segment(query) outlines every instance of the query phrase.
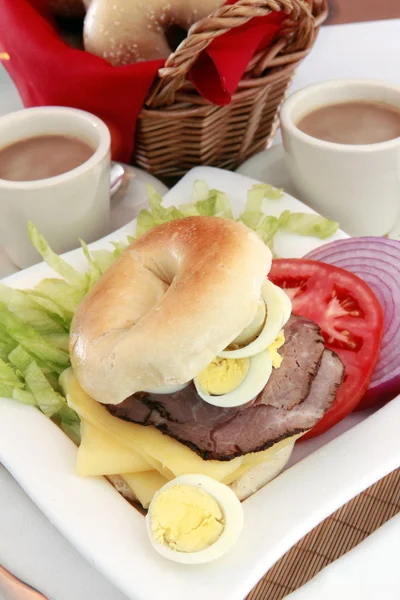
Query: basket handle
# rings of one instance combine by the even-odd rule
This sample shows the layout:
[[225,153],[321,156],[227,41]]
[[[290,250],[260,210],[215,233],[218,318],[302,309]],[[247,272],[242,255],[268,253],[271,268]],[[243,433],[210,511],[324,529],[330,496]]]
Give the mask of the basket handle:
[[209,16],[195,23],[189,30],[187,38],[180,44],[176,51],[169,56],[164,66],[158,73],[158,80],[152,89],[146,101],[146,105],[154,108],[164,105],[169,105],[174,102],[176,92],[184,85],[187,74],[203,50],[216,38],[236,27],[243,25],[253,18],[267,16],[273,11],[278,12],[282,11],[291,17],[285,23],[280,35],[287,39],[286,50],[292,52],[304,48],[312,39],[315,24],[309,0],[238,0],[234,5],[224,5],[217,9]]

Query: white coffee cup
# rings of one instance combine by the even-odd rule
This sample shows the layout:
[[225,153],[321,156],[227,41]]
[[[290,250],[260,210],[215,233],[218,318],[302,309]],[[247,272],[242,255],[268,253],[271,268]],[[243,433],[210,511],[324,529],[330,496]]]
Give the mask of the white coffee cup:
[[41,135],[66,135],[75,137],[85,141],[96,150],[88,160],[77,167],[63,174],[46,179],[31,181],[11,181],[0,178],[0,243],[3,244],[10,258],[18,267],[23,268],[39,262],[40,257],[30,242],[28,234],[28,222],[32,221],[56,253],[62,253],[77,247],[81,238],[88,242],[95,241],[106,234],[109,226],[110,208],[110,134],[106,125],[96,116],[81,110],[61,107],[38,107],[11,113],[0,118],[0,149],[20,140]]
[[285,157],[290,174],[302,200],[322,215],[338,221],[342,229],[351,235],[383,235],[389,232],[400,218],[400,138],[378,143],[362,145],[346,145],[319,140],[299,130],[296,124],[306,114],[323,105],[356,100],[383,102],[400,108],[400,86],[377,81],[348,79],[350,80],[333,80],[307,87],[295,93],[284,102],[280,116]]

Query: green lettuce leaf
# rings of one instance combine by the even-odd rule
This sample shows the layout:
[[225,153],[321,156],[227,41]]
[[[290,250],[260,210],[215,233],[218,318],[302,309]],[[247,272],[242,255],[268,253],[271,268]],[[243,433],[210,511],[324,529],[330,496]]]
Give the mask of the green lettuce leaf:
[[129,241],[129,237],[127,241],[111,242],[111,244],[114,248],[113,255],[114,260],[120,256],[122,255],[122,254],[127,248],[130,242]]
[[142,209],[139,214],[137,218],[136,229],[136,233],[137,237],[139,237],[154,227],[156,223],[154,218],[150,211],[146,209]]
[[270,249],[273,254],[273,244],[274,238],[276,234],[279,229],[279,219],[273,216],[266,216],[258,226],[255,230],[256,232],[263,241]]
[[88,277],[86,273],[81,273],[73,267],[66,261],[54,252],[32,222],[29,222],[28,229],[30,240],[37,251],[48,265],[63,278],[73,286],[82,289],[82,291],[87,290],[88,284]]
[[[37,407],[37,404],[35,399],[32,393],[26,390],[21,389],[17,388],[14,388],[12,392],[12,399],[13,399],[25,404]],[[4,397],[10,397],[5,394]]]
[[99,267],[93,258],[90,252],[86,243],[81,239],[80,240],[81,247],[88,264],[87,274],[88,284],[89,289],[95,284],[100,277],[102,273]]
[[56,372],[60,373],[70,365],[69,353],[59,349],[45,340],[39,332],[33,327],[22,321],[11,312],[4,303],[0,303],[0,324],[5,330],[8,335],[18,344],[33,356],[38,358],[46,365]]
[[3,360],[7,360],[9,353],[17,346],[17,342],[8,334],[5,328],[0,323],[0,358]]
[[111,265],[115,261],[115,257],[113,252],[108,250],[95,250],[91,252],[92,259],[99,270],[102,275]]
[[7,345],[9,344],[0,341],[0,359],[4,361],[8,360],[8,356],[15,346],[15,344],[11,345]]
[[147,187],[150,210],[142,209],[139,214],[137,221],[136,232],[136,236],[139,237],[154,227],[163,223],[185,216],[179,209],[173,206],[171,207],[162,207],[162,198],[150,184]]
[[265,214],[262,211],[262,207],[263,199],[259,197],[250,197],[250,194],[248,194],[247,200],[244,211],[239,218],[241,222],[251,229],[256,230]]
[[52,302],[59,307],[69,327],[70,323],[78,305],[86,294],[80,289],[75,287],[61,279],[44,279],[35,286],[34,290],[29,291],[29,296],[36,299],[39,301]]
[[329,237],[337,231],[339,224],[333,221],[331,221],[319,215],[310,213],[303,213],[284,211],[280,217],[280,228],[285,231],[304,236],[310,236],[322,239]]
[[0,283],[0,303],[7,306],[7,309],[11,312],[23,322],[34,328],[39,332],[43,334],[50,333],[58,333],[66,331],[59,314],[51,313],[48,307],[42,306],[34,299],[31,299],[27,293],[4,285]]
[[59,412],[66,401],[60,394],[55,391],[47,379],[42,370],[33,358],[20,346],[10,354],[10,363],[24,376],[26,390],[32,395],[36,404],[46,416],[51,417]]
[[79,445],[81,440],[80,427],[80,419],[76,413],[64,402],[58,412],[56,420],[60,425],[62,429],[75,444]]
[[263,183],[257,183],[252,186],[248,193],[248,199],[256,201],[258,200],[269,199],[269,200],[282,199],[284,196],[283,190],[276,188],[269,184]]
[[209,194],[209,188],[207,182],[204,180],[196,180],[193,185],[192,191],[192,195],[191,199],[194,204],[199,201],[205,200],[208,198]]
[[59,349],[67,353],[69,352],[69,333],[65,332],[63,333],[51,333],[43,335],[43,339],[51,346]]
[[17,388],[24,389],[24,384],[20,375],[17,370],[12,367],[11,365],[0,359],[0,381],[3,386],[11,387],[12,389]]

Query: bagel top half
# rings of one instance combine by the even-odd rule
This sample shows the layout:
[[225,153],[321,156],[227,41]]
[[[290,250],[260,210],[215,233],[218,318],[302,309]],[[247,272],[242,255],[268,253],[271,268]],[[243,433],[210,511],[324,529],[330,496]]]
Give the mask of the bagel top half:
[[70,347],[71,362],[76,376],[84,390],[98,401],[107,404],[119,404],[133,393],[186,383],[199,374],[254,318],[261,295],[261,288],[271,266],[271,253],[257,235],[241,223],[215,217],[188,217],[166,223],[151,230],[133,243],[97,282],[78,307],[71,326]]

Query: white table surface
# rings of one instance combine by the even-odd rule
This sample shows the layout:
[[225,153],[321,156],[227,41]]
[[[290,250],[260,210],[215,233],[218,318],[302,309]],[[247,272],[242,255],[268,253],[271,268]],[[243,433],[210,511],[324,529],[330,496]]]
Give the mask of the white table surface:
[[[6,470],[0,466],[0,562],[16,574],[47,594],[50,600],[127,600],[123,595],[87,564],[44,517]],[[299,68],[293,84],[295,90],[314,82],[341,77],[367,77],[400,83],[400,19],[395,20],[325,27],[321,31],[315,47],[310,55]],[[360,573],[365,560],[375,553],[397,551],[393,541],[400,538],[399,519],[395,518],[373,537],[365,550],[365,543],[358,552],[339,559],[327,576],[324,570],[319,578],[320,583],[314,581],[298,598],[310,600],[325,598],[326,582],[334,573],[335,581],[341,581],[346,576],[347,585],[335,597],[369,600],[380,600],[379,586],[365,586],[362,597],[357,591],[349,596],[350,586],[355,585],[355,577],[350,573]],[[4,70],[0,66],[0,115],[22,107],[16,91]],[[392,590],[400,590],[400,573],[398,569],[380,573],[370,569],[368,575],[371,581],[390,576]],[[386,600],[397,600],[400,596],[387,594]],[[0,600],[10,600],[2,596],[0,591]],[[349,570],[349,558],[353,561]]]

